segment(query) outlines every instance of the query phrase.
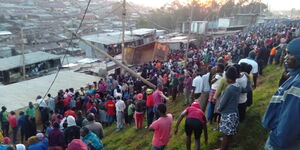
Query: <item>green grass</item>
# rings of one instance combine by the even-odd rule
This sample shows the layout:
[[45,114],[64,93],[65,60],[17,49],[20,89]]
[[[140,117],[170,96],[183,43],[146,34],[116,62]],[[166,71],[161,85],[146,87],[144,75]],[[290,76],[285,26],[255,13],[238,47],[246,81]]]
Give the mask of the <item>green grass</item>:
[[[262,128],[261,123],[262,117],[268,105],[269,100],[278,87],[278,82],[283,70],[275,66],[268,66],[264,71],[264,75],[260,77],[261,83],[258,88],[254,90],[253,97],[253,105],[248,109],[246,114],[246,118],[244,122],[240,124],[238,134],[235,136],[230,149],[237,150],[262,150],[265,141],[267,137],[267,131]],[[151,142],[153,134],[145,129],[135,131],[134,125],[127,127],[120,132],[115,132],[116,125],[105,128],[105,134],[106,136],[103,140],[104,145],[106,150],[147,150],[151,149]],[[185,150],[185,144],[184,121],[182,121],[177,135],[174,135],[172,129],[172,136],[170,140],[166,149],[169,150]],[[209,140],[208,145],[204,145],[204,139],[202,134],[201,143],[201,149],[207,150],[211,150],[219,147],[219,139],[222,135],[218,132],[213,130],[218,124],[213,124],[208,127],[208,132]],[[186,107],[183,107],[183,98],[179,97],[177,101],[173,102],[168,105],[168,112],[173,114],[174,119],[173,126],[173,130],[178,117],[182,111]],[[192,148],[195,147],[193,143]],[[143,125],[145,126],[145,122]]]

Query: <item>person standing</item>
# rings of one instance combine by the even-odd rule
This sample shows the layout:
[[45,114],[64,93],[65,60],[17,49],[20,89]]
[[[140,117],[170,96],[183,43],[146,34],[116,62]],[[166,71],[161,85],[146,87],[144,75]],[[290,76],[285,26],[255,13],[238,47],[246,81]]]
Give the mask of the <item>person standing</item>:
[[201,72],[199,71],[198,70],[197,75],[194,79],[193,78],[192,85],[194,89],[193,91],[194,93],[193,92],[194,96],[193,95],[194,99],[196,99],[200,98],[202,90],[202,83],[203,81],[201,76]]
[[136,129],[141,129],[142,127],[144,115],[146,108],[146,103],[144,99],[143,101],[143,95],[140,93],[136,95],[136,98],[137,102],[136,100],[135,111],[135,119]]
[[185,74],[184,82],[183,80],[184,93],[185,101],[184,105],[186,106],[190,104],[191,102],[191,92],[193,88],[192,85],[193,80],[189,73],[187,71]]
[[87,127],[82,127],[80,133],[81,131],[82,141],[87,144],[88,148],[88,150],[104,150],[103,144],[102,143],[100,139],[98,138],[96,134],[90,131]]
[[171,114],[166,114],[167,109],[165,104],[159,104],[157,107],[157,111],[159,115],[160,116],[158,120],[154,121],[149,128],[149,131],[154,131],[154,134],[152,140],[152,150],[164,150],[169,141],[170,137],[171,128],[172,126],[172,122],[173,118]]
[[20,111],[18,120],[17,121],[18,128],[20,129],[21,143],[24,143],[25,132],[24,123],[25,119],[25,115],[23,111]]
[[106,112],[107,110],[106,114],[107,112],[106,118],[107,116],[107,122],[110,126],[114,121],[114,117],[116,113],[115,110],[115,102],[114,102],[112,97],[108,98],[111,100],[106,101],[105,106]]
[[196,150],[200,150],[200,139],[202,131],[203,130],[204,130],[205,144],[207,144],[208,137],[207,130],[206,122],[206,118],[203,112],[200,107],[200,105],[196,102],[195,101],[192,105],[184,110],[179,117],[179,118],[176,125],[174,133],[177,134],[178,130],[178,128],[183,118],[186,117],[185,126],[185,132],[187,136],[186,143],[186,149],[189,150],[191,149],[191,136],[194,131]]
[[125,102],[118,96],[117,99],[116,106],[116,110],[117,126],[117,131],[119,131],[123,129],[124,113],[124,112],[126,108]]
[[59,124],[58,122],[54,122],[53,124],[53,128],[49,133],[48,137],[49,141],[49,150],[63,150],[65,146],[64,143],[64,138],[63,134],[59,128]]
[[49,109],[53,111],[54,113],[55,111],[55,100],[51,95],[51,94],[46,95],[48,96],[48,103]]
[[253,67],[252,68],[251,72],[253,76],[253,81],[254,83],[253,88],[256,88],[257,84],[258,72],[258,65],[256,61],[255,62],[256,53],[253,49],[249,54],[250,55],[246,58],[240,60],[238,64],[245,63],[249,64]]
[[157,86],[157,88],[153,94],[153,99],[154,105],[153,110],[154,114],[154,118],[157,119],[159,118],[159,113],[158,115],[157,109],[158,105],[164,103],[164,98],[168,103],[169,99],[170,98],[168,98],[164,95],[162,91],[163,87],[161,86]]
[[2,106],[0,114],[1,128],[3,132],[3,134],[5,137],[9,136],[9,127],[8,116],[8,112],[6,110],[8,109],[4,106]]
[[206,73],[206,74],[202,76],[203,81],[202,84],[202,91],[200,104],[201,108],[205,113],[209,97],[210,89],[211,89],[210,84],[210,75],[211,67],[212,66],[208,67],[208,73]]
[[146,107],[147,111],[146,109],[147,115],[147,124],[146,128],[147,128],[152,124],[154,116],[153,108],[154,104],[153,99],[153,94],[152,96],[153,91],[152,89],[148,89],[146,90],[147,96],[146,105],[147,109]]
[[76,125],[75,118],[73,116],[69,116],[66,118],[67,122],[67,128],[64,129],[64,134],[65,144],[69,144],[73,139],[80,139],[80,127]]
[[15,115],[15,112],[13,111],[12,110],[8,116],[9,126],[10,124],[10,126],[13,131],[13,144],[16,144],[17,140],[17,134],[18,128],[17,123],[17,119]]
[[101,123],[95,121],[95,115],[93,113],[89,113],[91,114],[88,114],[87,118],[89,122],[88,123],[85,127],[86,127],[91,131],[97,135],[100,139],[104,138],[104,132],[103,127]]
[[287,54],[285,57],[285,64],[288,69],[290,77],[282,84],[272,97],[267,110],[266,111],[262,123],[263,127],[271,131],[265,145],[265,150],[296,150],[300,149],[300,131],[299,124],[300,96],[299,92],[300,84],[300,38],[296,38],[289,43],[287,47]]
[[215,150],[228,150],[228,147],[231,139],[237,132],[237,128],[239,123],[238,112],[238,104],[240,96],[241,90],[242,92],[241,88],[237,82],[236,84],[236,79],[238,76],[237,70],[235,67],[231,66],[232,67],[229,67],[225,74],[226,78],[226,79],[229,84],[224,91],[224,92],[220,100],[220,104],[218,108],[219,113],[220,112],[221,116],[219,128],[219,130],[223,135],[223,139],[221,144],[221,148]]

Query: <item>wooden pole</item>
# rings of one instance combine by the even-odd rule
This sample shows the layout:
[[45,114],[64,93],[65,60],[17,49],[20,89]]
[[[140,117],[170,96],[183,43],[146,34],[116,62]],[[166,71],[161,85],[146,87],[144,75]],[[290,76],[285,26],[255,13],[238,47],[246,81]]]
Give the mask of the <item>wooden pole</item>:
[[126,0],[123,0],[123,6],[122,21],[122,40],[121,47],[122,59],[122,63],[125,64],[125,27],[126,11]]
[[22,65],[23,79],[24,81],[26,78],[26,68],[25,61],[24,48],[24,44],[23,33],[23,29],[21,29],[21,40],[22,48],[21,46],[22,54]]
[[66,30],[72,34],[80,40],[86,44],[90,46],[91,46],[91,48],[102,54],[108,58],[119,66],[123,69],[125,70],[135,77],[139,79],[144,83],[149,86],[155,89],[156,87],[156,86],[141,76],[139,75],[135,72],[120,62],[115,59],[111,56],[105,51],[95,46],[88,41],[87,41],[81,37],[77,34],[72,32],[73,31]]

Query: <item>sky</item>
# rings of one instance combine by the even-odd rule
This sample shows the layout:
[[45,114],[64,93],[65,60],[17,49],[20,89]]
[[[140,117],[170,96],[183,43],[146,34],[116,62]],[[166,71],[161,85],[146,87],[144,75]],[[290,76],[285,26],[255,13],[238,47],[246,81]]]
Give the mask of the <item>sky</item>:
[[[300,0],[262,0],[262,2],[270,4],[269,5],[271,10],[291,10],[293,8],[300,9]],[[162,6],[166,3],[172,2],[174,0],[126,0],[128,1],[135,2],[133,3],[140,4],[146,6],[155,7],[157,8]],[[187,0],[179,0],[183,2],[189,1]],[[206,0],[202,0],[200,1],[204,1]]]

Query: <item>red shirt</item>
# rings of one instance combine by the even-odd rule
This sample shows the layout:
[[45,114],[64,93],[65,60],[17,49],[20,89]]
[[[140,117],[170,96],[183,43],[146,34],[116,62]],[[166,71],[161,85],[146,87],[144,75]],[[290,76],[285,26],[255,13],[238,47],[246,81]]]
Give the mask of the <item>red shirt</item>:
[[107,114],[110,115],[115,115],[115,102],[112,100],[110,100],[105,103],[105,107],[107,111]]
[[64,114],[64,117],[70,116],[74,116],[72,117],[77,118],[76,113],[72,110],[71,109],[67,110]]
[[154,105],[153,99],[153,95],[151,94],[147,96],[146,106],[149,107],[153,107]]
[[171,114],[167,114],[167,116],[165,117],[160,117],[159,119],[155,121],[151,124],[151,128],[155,129],[154,130],[154,133],[152,141],[152,145],[157,146],[163,146],[167,145],[168,142],[170,138],[170,133],[172,125],[172,118],[173,118]]
[[8,117],[8,121],[11,128],[13,128],[17,127],[17,120],[15,115],[13,115],[9,114]]
[[187,118],[194,118],[199,120],[203,123],[206,123],[206,118],[203,112],[200,108],[200,105],[198,104],[192,104],[192,106],[191,106],[187,108],[186,107],[187,114]]

